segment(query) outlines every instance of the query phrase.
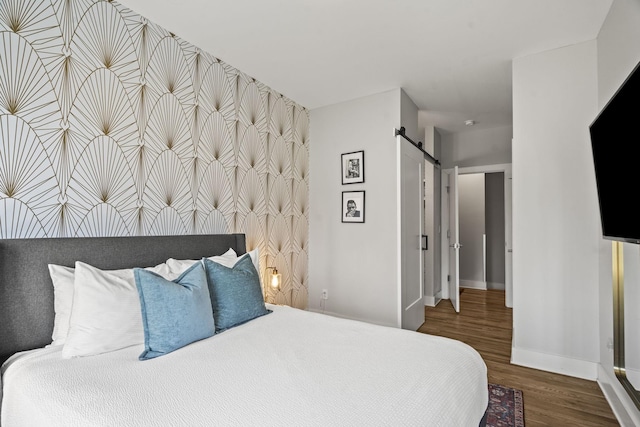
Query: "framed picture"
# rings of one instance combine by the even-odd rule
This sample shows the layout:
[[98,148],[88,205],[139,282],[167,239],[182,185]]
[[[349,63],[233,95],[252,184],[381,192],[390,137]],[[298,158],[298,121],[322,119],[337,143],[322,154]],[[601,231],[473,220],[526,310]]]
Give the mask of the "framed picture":
[[358,151],[354,152],[341,154],[341,164],[342,184],[364,183],[364,151]]
[[342,210],[341,215],[343,223],[365,223],[365,191],[342,191]]

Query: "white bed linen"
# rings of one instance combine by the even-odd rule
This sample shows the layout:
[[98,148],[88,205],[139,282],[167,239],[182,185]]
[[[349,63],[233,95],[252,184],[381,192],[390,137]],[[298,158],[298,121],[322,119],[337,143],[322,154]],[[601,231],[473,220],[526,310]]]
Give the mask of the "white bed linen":
[[445,338],[338,318],[282,306],[267,306],[275,312],[155,359],[138,361],[143,346],[136,346],[100,355],[65,360],[60,357],[61,345],[13,355],[2,367],[4,392],[1,414],[2,427],[29,426],[298,426],[477,426],[487,406],[488,398],[486,365],[475,350],[461,342]]

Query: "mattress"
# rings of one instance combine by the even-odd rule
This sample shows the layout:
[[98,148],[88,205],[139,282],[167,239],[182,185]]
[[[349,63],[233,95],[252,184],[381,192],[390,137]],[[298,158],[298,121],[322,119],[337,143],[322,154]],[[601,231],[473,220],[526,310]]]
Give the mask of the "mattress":
[[137,360],[144,346],[134,346],[101,355],[66,359],[60,357],[60,345],[15,354],[2,365],[3,396],[0,417],[2,427],[29,426],[214,426],[478,426],[488,404],[486,364],[474,349],[456,340],[334,317],[288,307],[267,304],[272,313],[192,344],[159,358],[143,361]]

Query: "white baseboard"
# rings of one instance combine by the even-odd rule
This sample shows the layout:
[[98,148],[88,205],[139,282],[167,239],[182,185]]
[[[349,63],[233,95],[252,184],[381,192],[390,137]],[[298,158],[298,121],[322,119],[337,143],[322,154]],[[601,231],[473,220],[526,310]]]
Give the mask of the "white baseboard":
[[468,288],[485,290],[487,289],[486,282],[482,281],[462,280],[460,280],[460,287],[463,288]]
[[511,356],[511,363],[518,365],[574,377],[596,381],[598,373],[598,363],[543,353],[526,350],[512,347]]
[[436,303],[436,301],[435,297],[431,296],[425,296],[424,298],[424,302],[425,306],[435,307]]
[[487,289],[494,289],[501,290],[505,290],[505,283],[495,282],[487,282],[486,287],[487,285]]
[[640,412],[628,396],[625,390],[613,373],[604,368],[602,364],[598,364],[598,377],[597,381],[604,395],[619,423],[623,427],[633,427],[640,426]]

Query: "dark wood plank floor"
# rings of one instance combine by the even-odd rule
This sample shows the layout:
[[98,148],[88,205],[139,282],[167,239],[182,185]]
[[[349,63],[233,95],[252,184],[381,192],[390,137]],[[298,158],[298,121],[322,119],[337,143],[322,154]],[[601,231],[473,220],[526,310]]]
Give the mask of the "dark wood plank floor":
[[435,307],[425,307],[426,322],[417,331],[457,339],[471,345],[481,354],[487,365],[489,382],[520,389],[523,391],[525,423],[526,427],[546,426],[574,426],[589,427],[620,426],[596,382],[571,377],[510,364],[512,328],[512,309],[504,307],[504,291],[464,289],[461,294],[461,312],[456,314],[448,300],[443,300]]

